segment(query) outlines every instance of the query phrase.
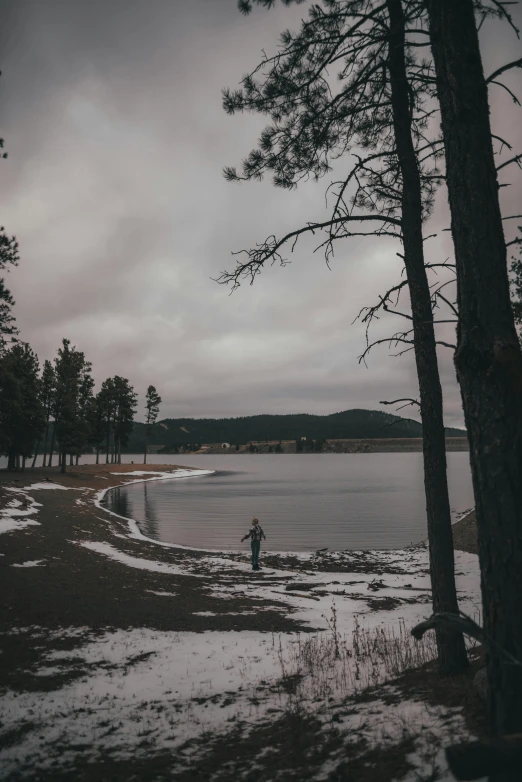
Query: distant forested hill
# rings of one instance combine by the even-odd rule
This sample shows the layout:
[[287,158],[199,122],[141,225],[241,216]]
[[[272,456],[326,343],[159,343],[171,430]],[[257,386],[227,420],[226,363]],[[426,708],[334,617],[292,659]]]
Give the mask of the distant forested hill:
[[[169,449],[181,446],[224,442],[242,445],[253,441],[278,440],[294,440],[304,437],[315,440],[332,439],[411,438],[419,438],[422,434],[422,426],[417,422],[379,411],[355,409],[324,416],[303,414],[285,415],[263,415],[217,419],[196,419],[192,418],[166,419],[153,426],[149,440],[149,445],[162,445]],[[144,424],[136,423],[126,453],[140,453],[144,447]],[[450,436],[466,436],[465,430],[448,428],[445,433]]]

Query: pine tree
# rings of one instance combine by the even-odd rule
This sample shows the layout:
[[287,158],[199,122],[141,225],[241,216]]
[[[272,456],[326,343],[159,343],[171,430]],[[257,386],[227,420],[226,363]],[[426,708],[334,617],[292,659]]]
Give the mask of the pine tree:
[[[336,241],[355,235],[392,236],[402,242],[411,303],[411,330],[394,335],[389,342],[403,343],[414,349],[420,393],[420,409],[423,426],[424,469],[434,611],[457,612],[451,520],[447,481],[443,411],[430,287],[425,267],[423,224],[432,211],[436,186],[442,176],[438,167],[441,145],[439,137],[430,138],[430,121],[433,115],[433,76],[430,65],[416,55],[423,4],[398,0],[325,0],[324,9],[314,3],[298,34],[283,32],[278,54],[263,59],[262,67],[243,79],[241,90],[224,92],[224,107],[227,112],[249,111],[268,115],[272,123],[262,131],[258,145],[244,161],[241,174],[229,167],[224,172],[230,181],[260,179],[269,171],[276,186],[290,189],[309,176],[319,179],[330,170],[331,161],[356,147],[363,148],[347,177],[333,185],[333,210],[329,220],[305,225],[279,240],[272,237],[249,251],[232,272],[223,274],[219,281],[237,286],[244,277],[253,281],[265,264],[278,260],[284,265],[283,246],[305,234],[325,230],[326,261],[330,261]],[[468,665],[462,632],[437,630],[440,673],[455,674]],[[275,3],[266,0],[239,3],[246,14],[255,3],[269,7]],[[332,90],[332,68],[338,68],[339,85]],[[379,228],[367,231],[364,226],[374,223]]]
[[106,464],[109,463],[111,440],[113,433],[113,420],[115,409],[115,395],[114,382],[112,378],[107,378],[102,384],[101,389],[97,397],[97,402],[101,418],[105,431]]
[[35,442],[40,436],[45,424],[45,414],[41,401],[38,357],[26,343],[19,343],[4,353],[0,360],[0,440],[2,451],[8,455],[8,469],[23,469],[26,460],[33,453]]
[[159,412],[159,407],[162,401],[154,386],[150,385],[147,390],[146,399],[146,419],[145,438],[144,461],[145,465],[147,461],[148,445],[148,438],[151,430],[157,419]]
[[[12,308],[15,303],[9,290],[6,288],[4,279],[0,277],[0,355],[4,352],[8,343],[14,341],[18,330],[15,325],[15,319],[12,313]],[[5,232],[4,227],[0,227],[0,271],[8,271],[11,266],[17,266],[19,261],[18,244],[15,237],[9,237]],[[6,159],[8,153],[4,152],[0,154],[0,159]],[[0,151],[4,145],[4,140],[0,138]]]
[[52,409],[54,400],[55,386],[55,375],[53,367],[49,360],[45,360],[42,372],[41,381],[41,400],[45,415],[45,430],[43,442],[43,456],[42,467],[46,466],[47,449],[49,433],[50,419]]
[[117,376],[113,377],[114,398],[115,402],[114,415],[115,462],[121,465],[121,447],[127,445],[134,424],[134,415],[137,404],[137,395],[127,379]]
[[104,402],[104,396],[101,390],[96,396],[91,399],[87,415],[89,423],[89,437],[88,442],[95,448],[96,454],[96,464],[99,464],[99,454],[106,435],[106,424]]
[[4,280],[0,278],[0,355],[4,352],[9,341],[13,341],[18,331],[15,325],[15,319],[12,313],[12,308],[15,303],[13,298],[9,290],[5,286]]
[[[487,658],[489,714],[492,729],[500,734],[522,732],[522,678],[519,667],[505,663],[504,652],[522,662],[522,613],[520,609],[522,582],[522,357],[510,301],[506,244],[499,201],[499,183],[491,133],[487,85],[493,78],[484,76],[473,0],[427,0],[431,38],[446,157],[446,175],[458,285],[458,323],[455,362],[470,444],[470,457],[475,498],[485,633],[489,642]],[[497,12],[507,18],[506,3],[496,2]],[[499,774],[498,779],[516,779]]]
[[79,454],[88,437],[88,428],[86,418],[88,406],[88,400],[92,392],[91,364],[85,360],[84,353],[76,350],[67,339],[64,339],[55,362],[56,389],[55,396],[55,407],[54,411],[56,436],[58,440],[61,454],[61,471],[66,472],[67,455]]

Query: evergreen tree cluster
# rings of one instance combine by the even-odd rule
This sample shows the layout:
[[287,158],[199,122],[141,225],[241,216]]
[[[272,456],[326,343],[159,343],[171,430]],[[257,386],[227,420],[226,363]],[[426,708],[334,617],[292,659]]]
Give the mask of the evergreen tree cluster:
[[[94,448],[98,464],[100,452],[104,451],[106,463],[121,463],[122,448],[126,447],[134,427],[134,417],[137,405],[137,395],[128,379],[118,376],[106,379],[96,394],[91,362],[65,338],[53,362],[46,360],[41,368],[37,356],[28,344],[17,342],[0,353],[0,453],[8,457],[8,469],[24,469],[28,458],[33,457],[32,466],[35,466],[37,454],[43,452],[43,466],[51,466],[56,452],[63,473],[68,463],[77,465],[80,455]],[[154,387],[150,385],[147,395],[147,420],[149,427],[155,422],[161,400]]]

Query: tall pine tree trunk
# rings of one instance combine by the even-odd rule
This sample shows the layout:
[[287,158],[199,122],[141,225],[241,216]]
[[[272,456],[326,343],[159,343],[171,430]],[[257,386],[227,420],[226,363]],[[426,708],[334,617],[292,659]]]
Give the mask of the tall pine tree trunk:
[[66,452],[62,452],[61,455],[61,459],[60,463],[61,467],[61,473],[65,473],[66,471],[66,466],[67,458]]
[[148,421],[146,425],[145,435],[145,439],[144,458],[144,462],[142,463],[146,464],[147,463],[148,443]]
[[33,469],[35,466],[41,441],[38,441],[37,446],[36,444],[35,452],[33,457],[32,466]]
[[459,318],[455,360],[470,444],[470,456],[475,498],[485,631],[496,646],[490,646],[487,658],[490,725],[498,734],[522,732],[522,668],[503,663],[499,649],[504,649],[522,661],[522,614],[520,603],[522,592],[522,357],[514,325],[509,293],[506,250],[498,196],[498,184],[492,145],[487,89],[484,77],[472,0],[429,0],[428,9],[446,156],[447,181],[457,273]]
[[53,422],[53,429],[51,441],[50,448],[49,452],[48,467],[52,467],[52,461],[55,442],[55,422]]
[[105,463],[107,464],[109,463],[110,447],[110,420],[108,423],[106,439],[106,459]]
[[75,461],[75,465],[78,466],[79,460],[79,454],[76,454]]
[[[449,496],[448,491],[442,392],[439,375],[430,291],[424,260],[422,225],[423,210],[420,174],[412,134],[410,94],[405,61],[405,23],[401,0],[386,0],[390,19],[390,45],[389,62],[394,130],[397,154],[402,178],[402,230],[405,265],[411,301],[414,347],[420,396],[420,408],[423,431],[424,478],[427,514],[433,608],[434,612],[458,612],[454,570],[454,557]],[[463,671],[468,665],[463,633],[453,630],[437,630],[438,667],[441,674],[451,675]]]
[[46,467],[47,445],[48,441],[49,425],[49,412],[47,415],[46,422],[46,426],[44,439],[43,452],[43,456],[42,467]]
[[96,450],[96,463],[98,466],[99,462],[99,454],[100,450],[98,447]]
[[74,466],[74,457],[72,453],[71,452],[70,457],[69,464],[70,466]]

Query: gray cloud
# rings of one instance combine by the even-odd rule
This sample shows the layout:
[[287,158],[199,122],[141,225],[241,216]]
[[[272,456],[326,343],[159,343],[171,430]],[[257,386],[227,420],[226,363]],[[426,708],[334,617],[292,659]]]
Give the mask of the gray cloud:
[[[365,368],[357,363],[364,346],[364,326],[352,323],[360,309],[401,276],[394,242],[352,239],[339,247],[330,272],[310,241],[300,243],[288,268],[268,268],[253,287],[245,286],[233,295],[210,279],[234,263],[229,252],[249,246],[271,233],[280,234],[323,215],[326,182],[308,183],[291,193],[274,190],[269,182],[232,185],[222,179],[222,166],[238,163],[254,144],[263,122],[251,116],[228,118],[221,109],[220,88],[237,84],[242,75],[257,64],[261,48],[273,51],[280,30],[296,26],[304,7],[258,12],[246,19],[237,12],[235,0],[96,0],[46,0],[4,0],[1,95],[8,160],[3,162],[2,221],[20,240],[23,261],[10,277],[22,337],[34,346],[42,360],[53,356],[63,335],[71,339],[92,361],[97,382],[114,373],[128,376],[142,396],[147,385],[154,382],[164,399],[162,415],[213,416],[270,412],[331,412],[352,407],[378,407],[380,399],[416,395],[416,379],[411,353],[399,358],[389,357],[386,348],[376,348]],[[520,42],[497,22],[484,32],[483,52],[486,73],[520,54]],[[517,150],[522,147],[520,115],[507,94],[497,88],[490,93],[495,132],[507,136]],[[460,400],[449,350],[440,349],[447,424],[462,423]],[[502,180],[514,184],[501,190],[505,214],[520,212],[521,185],[515,171],[507,171]],[[430,259],[451,257],[451,236],[444,232],[429,244]],[[398,319],[378,322],[371,336],[376,339],[402,327]],[[448,224],[446,197],[440,192],[433,230]],[[452,342],[452,326],[440,326],[442,338]],[[505,79],[514,88],[520,80],[516,72]]]

